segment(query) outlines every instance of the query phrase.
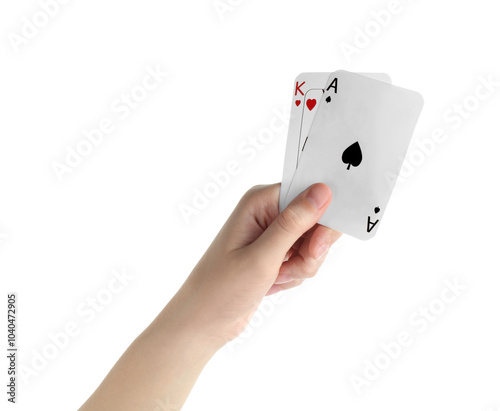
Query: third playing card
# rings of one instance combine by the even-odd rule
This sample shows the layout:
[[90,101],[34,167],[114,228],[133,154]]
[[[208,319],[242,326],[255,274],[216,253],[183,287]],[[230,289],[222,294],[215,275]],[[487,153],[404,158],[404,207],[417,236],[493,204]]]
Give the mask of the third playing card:
[[[312,73],[302,73],[295,79],[290,120],[285,154],[285,158],[279,203],[281,211],[283,209],[286,197],[295,171],[297,167],[302,150],[321,99],[324,92],[331,84],[326,84],[331,73],[324,72]],[[360,73],[360,74],[390,83],[391,79],[387,74],[381,73]]]
[[301,192],[312,184],[320,182],[327,184],[332,191],[333,201],[321,219],[319,223],[361,239],[368,239],[374,236],[378,228],[398,175],[423,105],[421,94],[358,74],[338,70],[330,76],[327,83],[336,85],[325,90],[309,132],[307,144],[302,154],[285,201],[285,206]]

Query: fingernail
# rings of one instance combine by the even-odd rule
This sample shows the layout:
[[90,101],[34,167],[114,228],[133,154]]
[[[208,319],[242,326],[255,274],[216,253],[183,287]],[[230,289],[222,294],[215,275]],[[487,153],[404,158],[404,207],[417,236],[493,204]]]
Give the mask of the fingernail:
[[316,259],[321,259],[328,251],[330,247],[330,244],[322,244],[322,245],[318,247],[315,254],[316,254]]
[[311,201],[315,208],[319,209],[323,207],[329,200],[331,195],[328,186],[324,185],[316,185],[309,189],[308,193],[306,194],[306,198]]
[[294,280],[290,275],[286,274],[279,274],[276,279],[275,282],[275,284],[282,284],[290,282]]

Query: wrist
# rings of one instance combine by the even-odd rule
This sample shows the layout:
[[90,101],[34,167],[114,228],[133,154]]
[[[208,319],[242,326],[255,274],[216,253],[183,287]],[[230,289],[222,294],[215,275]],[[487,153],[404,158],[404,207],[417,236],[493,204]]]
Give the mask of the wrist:
[[200,361],[208,360],[226,343],[220,335],[192,305],[186,302],[183,295],[179,292],[164,308],[150,326],[151,330],[157,337],[165,347],[174,345],[191,357]]

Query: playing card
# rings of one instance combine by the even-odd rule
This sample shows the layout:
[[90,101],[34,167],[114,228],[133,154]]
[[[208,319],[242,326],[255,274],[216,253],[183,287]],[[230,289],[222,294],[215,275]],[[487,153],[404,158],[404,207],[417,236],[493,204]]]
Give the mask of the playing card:
[[309,132],[307,142],[291,184],[285,202],[285,206],[301,192],[312,184],[320,182],[327,184],[331,189],[333,197],[332,202],[319,223],[360,239],[368,239],[374,236],[379,227],[411,139],[415,127],[423,105],[423,99],[418,93],[361,75],[344,71],[338,71],[330,75],[328,84],[335,83],[335,87],[325,89]]
[[[281,187],[279,205],[281,210],[283,209],[286,197],[304,145],[316,112],[325,89],[328,85],[326,84],[331,73],[301,73],[295,80],[294,91],[285,155],[285,159]],[[391,79],[387,74],[381,73],[360,73],[360,74],[390,83]]]

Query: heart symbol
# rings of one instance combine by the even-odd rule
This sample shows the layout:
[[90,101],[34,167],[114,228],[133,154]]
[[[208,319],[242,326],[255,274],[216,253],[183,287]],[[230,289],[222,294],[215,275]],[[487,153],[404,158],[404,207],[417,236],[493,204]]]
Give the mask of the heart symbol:
[[300,106],[300,100],[295,100],[295,104],[297,107]]
[[316,99],[308,99],[306,103],[307,106],[310,111],[316,106]]

